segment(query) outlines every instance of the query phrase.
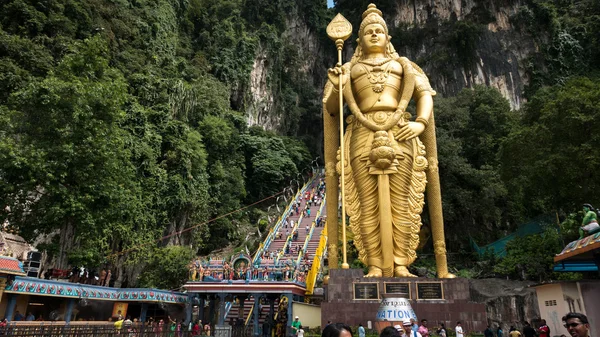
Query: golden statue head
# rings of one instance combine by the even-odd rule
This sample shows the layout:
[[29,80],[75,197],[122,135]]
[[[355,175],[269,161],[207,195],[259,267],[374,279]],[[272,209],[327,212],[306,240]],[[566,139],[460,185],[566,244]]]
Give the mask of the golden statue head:
[[362,15],[362,21],[359,28],[359,38],[363,36],[365,27],[370,24],[380,24],[384,29],[387,36],[388,30],[387,25],[385,21],[382,16],[382,12],[378,9],[377,9],[375,4],[369,4],[367,9]]
[[388,35],[388,28],[386,23],[382,16],[382,12],[378,9],[377,9],[375,4],[369,4],[367,10],[363,13],[362,18],[363,19],[360,25],[357,39],[358,45],[352,58],[351,63],[357,62],[365,56],[372,53],[383,52],[386,56],[384,57],[395,58],[399,57],[394,48],[390,42],[391,36]]

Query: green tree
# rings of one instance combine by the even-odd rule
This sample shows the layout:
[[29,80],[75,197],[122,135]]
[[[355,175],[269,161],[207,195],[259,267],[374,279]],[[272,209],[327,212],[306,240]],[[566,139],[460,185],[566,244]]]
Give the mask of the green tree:
[[559,253],[562,247],[557,229],[549,225],[542,234],[530,235],[516,238],[508,243],[506,247],[507,255],[498,263],[494,269],[497,273],[509,276],[514,279],[529,280],[540,282],[550,279],[553,275],[552,268],[554,264],[553,259],[555,254]]
[[440,174],[444,212],[444,218],[447,228],[452,228],[456,231],[448,231],[450,249],[467,246],[468,239],[465,234],[484,240],[501,236],[498,229],[503,227],[511,218],[508,208],[509,194],[504,181],[500,177],[500,163],[497,156],[502,139],[509,133],[514,115],[505,99],[494,88],[477,87],[472,90],[465,89],[455,98],[436,98],[435,103],[436,107],[435,112]]
[[600,186],[600,181],[594,178],[594,173],[600,169],[600,160],[595,154],[595,149],[600,148],[600,139],[595,130],[600,129],[600,81],[588,78],[573,78],[563,85],[540,90],[525,107],[519,126],[514,128],[503,144],[501,154],[503,178],[507,181],[516,199],[516,204],[521,206],[526,214],[552,213],[556,210],[567,209],[578,209],[584,202],[598,203],[597,191]]
[[148,263],[141,274],[139,280],[139,285],[143,287],[166,289],[171,289],[175,290],[180,288],[180,286],[188,280],[189,264],[195,256],[194,251],[188,247],[182,246],[169,246],[155,249],[147,260]]
[[109,68],[106,56],[106,46],[100,38],[93,38],[78,44],[78,52],[70,55],[63,60],[52,74],[46,78],[34,81],[26,87],[10,96],[7,107],[3,109],[4,133],[0,146],[2,180],[0,187],[4,205],[8,205],[6,216],[10,223],[18,227],[27,239],[32,239],[41,234],[49,234],[57,229],[61,229],[58,267],[67,267],[67,256],[72,249],[92,244],[96,261],[109,246],[105,234],[114,226],[138,224],[142,229],[147,218],[143,214],[139,186],[134,178],[134,169],[128,160],[130,154],[126,147],[128,135],[118,126],[125,116],[124,104],[127,99],[125,82],[120,73]]

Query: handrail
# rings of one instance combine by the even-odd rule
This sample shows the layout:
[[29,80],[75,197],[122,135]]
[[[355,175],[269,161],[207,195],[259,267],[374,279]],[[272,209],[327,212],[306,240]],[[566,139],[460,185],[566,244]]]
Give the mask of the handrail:
[[255,305],[256,304],[253,304],[246,318],[245,322],[245,326],[247,326],[249,321],[250,317],[252,317],[253,312]]
[[321,260],[324,253],[326,251],[328,238],[327,235],[327,220],[321,233],[319,245],[316,251],[312,266],[306,278],[306,295],[310,295],[313,294],[314,288],[319,270],[321,266]]
[[233,302],[226,302],[225,307],[225,313],[224,318],[228,318],[227,317],[233,305]]

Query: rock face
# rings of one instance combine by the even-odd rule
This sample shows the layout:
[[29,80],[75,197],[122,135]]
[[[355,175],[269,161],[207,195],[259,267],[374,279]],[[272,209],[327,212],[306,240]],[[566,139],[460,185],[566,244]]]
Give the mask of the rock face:
[[268,113],[273,109],[274,101],[274,95],[268,83],[268,74],[270,68],[265,48],[259,48],[252,67],[252,71],[250,77],[250,94],[252,98],[247,110],[247,121],[249,125],[260,125],[267,129],[274,130],[279,121],[279,117],[271,116]]
[[[459,58],[453,69],[449,69],[451,62],[442,70],[432,57],[441,47],[438,43],[432,42],[433,36],[425,34],[419,44],[407,47],[396,41],[396,48],[414,61],[425,60],[425,64],[420,64],[430,78],[433,87],[444,96],[452,96],[464,88],[479,84],[497,88],[508,101],[513,109],[519,109],[523,102],[523,89],[528,82],[524,68],[527,57],[537,49],[532,39],[511,23],[511,18],[518,14],[522,4],[520,0],[476,2],[472,0],[453,0],[437,1],[415,0],[398,0],[397,12],[389,21],[392,27],[408,27],[408,33],[427,26],[438,25],[437,33],[442,33],[442,28],[453,27],[446,24],[453,22],[475,22],[482,27],[482,32],[477,36],[471,61],[465,66],[465,57],[460,50],[449,50],[449,58]],[[428,33],[437,31],[429,28]],[[459,36],[463,31],[455,31]],[[466,47],[458,45],[458,49]]]
[[507,334],[511,325],[522,331],[524,321],[531,322],[537,320],[540,316],[535,289],[528,287],[532,282],[515,281],[496,279],[474,279],[469,281],[471,301],[481,303],[485,303],[488,322],[495,330],[500,325],[506,334]]
[[[513,109],[519,109],[523,103],[523,93],[528,80],[525,69],[529,56],[539,48],[532,37],[517,25],[514,19],[525,6],[521,0],[487,0],[483,2],[472,0],[400,0],[395,2],[394,9],[385,13],[393,43],[399,54],[406,56],[423,68],[428,75],[434,89],[443,96],[455,96],[461,89],[481,85],[495,87],[509,101]],[[288,12],[287,26],[281,38],[291,43],[301,62],[293,67],[301,74],[306,76],[320,94],[326,79],[326,69],[335,64],[335,50],[326,44],[330,42],[323,36],[324,32],[309,28],[300,12]],[[272,80],[279,75],[262,44],[257,51],[249,84],[250,100],[246,106],[249,125],[258,124],[268,129],[281,131],[282,119],[286,118],[285,111],[278,109],[276,81]],[[346,61],[350,59],[355,44],[354,37],[346,43],[344,55]],[[315,97],[317,107],[321,97]],[[313,137],[317,131],[313,129],[310,133]],[[358,28],[354,26],[355,34]]]

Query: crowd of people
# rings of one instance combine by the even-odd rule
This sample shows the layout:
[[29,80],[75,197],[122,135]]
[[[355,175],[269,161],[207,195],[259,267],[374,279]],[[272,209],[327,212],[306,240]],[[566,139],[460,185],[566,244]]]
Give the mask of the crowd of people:
[[[211,336],[211,326],[207,321],[204,325],[200,319],[187,324],[182,320],[174,319],[169,316],[167,322],[163,319],[154,320],[154,318],[150,317],[147,322],[142,323],[136,317],[132,320],[130,316],[124,317],[117,317],[113,327],[120,332],[129,336],[134,337],[139,333],[144,332],[144,335],[153,334],[160,336],[167,335],[171,337],[194,336]],[[112,322],[112,318],[108,320]]]
[[[383,328],[378,337],[431,337],[433,336],[446,337],[450,335],[443,323],[438,324],[435,328],[429,328],[426,319],[421,320],[420,326],[414,319],[407,319],[402,321],[402,325],[396,325]],[[571,337],[590,337],[590,322],[585,314],[571,312],[562,317],[563,325]],[[553,334],[543,318],[537,328],[532,327],[528,322],[524,322],[524,327],[522,332],[512,326],[508,334],[512,337],[543,337],[558,336],[557,332]],[[341,323],[331,324],[329,321],[327,325],[323,330],[321,337],[354,337],[354,333],[348,325]],[[499,326],[495,330],[489,326],[484,332],[484,337],[507,337]],[[465,337],[467,334],[460,321],[456,323],[454,330],[456,337]],[[292,323],[293,334],[297,337],[305,337],[301,325],[296,329]],[[365,328],[360,323],[357,329],[358,337],[365,337],[366,333]],[[565,334],[560,334],[561,337],[565,337]]]
[[306,276],[312,267],[312,261],[307,259],[296,265],[295,261],[290,259],[284,263],[278,263],[271,267],[267,266],[262,267],[258,265],[253,266],[241,265],[235,268],[225,261],[222,268],[217,269],[205,268],[203,266],[195,267],[195,265],[190,266],[190,271],[189,280],[194,281],[211,281],[234,280],[272,281],[288,281],[305,282]]

